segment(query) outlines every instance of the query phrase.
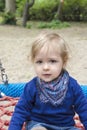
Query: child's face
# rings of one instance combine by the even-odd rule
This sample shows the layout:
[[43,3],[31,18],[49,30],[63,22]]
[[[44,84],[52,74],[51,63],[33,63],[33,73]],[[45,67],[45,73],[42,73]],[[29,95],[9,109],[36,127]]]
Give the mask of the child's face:
[[63,62],[62,58],[61,58],[60,54],[51,47],[50,48],[48,51],[43,47],[38,53],[35,57],[34,61],[34,65],[35,71],[38,77],[44,81],[47,82],[49,82],[53,80],[59,76],[61,72],[61,69],[62,71],[64,65]]

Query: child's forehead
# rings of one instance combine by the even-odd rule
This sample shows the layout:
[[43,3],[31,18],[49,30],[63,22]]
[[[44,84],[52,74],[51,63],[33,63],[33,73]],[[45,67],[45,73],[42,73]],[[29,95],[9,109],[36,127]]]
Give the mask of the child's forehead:
[[51,42],[47,42],[42,45],[44,46],[41,46],[40,51],[41,49],[45,51],[46,51],[50,50],[48,51],[59,51],[61,47],[60,46],[58,43],[53,42],[49,41]]
[[41,50],[38,50],[38,53],[41,54],[46,54],[44,55],[51,54],[56,54],[54,55],[59,54],[60,54],[60,48],[56,48],[56,46],[51,44],[46,44],[39,49]]

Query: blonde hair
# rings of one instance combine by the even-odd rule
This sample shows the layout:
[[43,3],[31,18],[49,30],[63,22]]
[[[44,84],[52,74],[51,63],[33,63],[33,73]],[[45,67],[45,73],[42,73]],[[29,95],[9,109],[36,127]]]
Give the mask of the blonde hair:
[[64,63],[66,63],[69,57],[68,52],[68,45],[67,47],[66,43],[63,38],[56,33],[52,32],[54,33],[50,32],[52,33],[46,32],[39,34],[36,38],[34,42],[32,43],[31,52],[31,61],[33,62],[35,58],[35,57],[39,51],[40,51],[42,47],[46,47],[48,50],[52,44],[54,46],[52,47],[56,47],[52,49],[56,49],[53,51],[57,51],[59,54],[59,50],[60,50],[60,54],[62,58]]

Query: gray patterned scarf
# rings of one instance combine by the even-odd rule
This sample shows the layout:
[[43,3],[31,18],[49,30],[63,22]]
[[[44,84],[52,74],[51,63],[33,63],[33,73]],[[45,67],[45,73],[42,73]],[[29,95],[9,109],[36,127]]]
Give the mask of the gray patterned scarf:
[[49,102],[50,103],[55,106],[57,106],[62,103],[62,102],[64,99],[65,98],[68,87],[69,75],[67,71],[65,69],[58,78],[50,82],[45,82],[38,78],[37,79],[37,88],[39,95],[40,100],[45,103]]

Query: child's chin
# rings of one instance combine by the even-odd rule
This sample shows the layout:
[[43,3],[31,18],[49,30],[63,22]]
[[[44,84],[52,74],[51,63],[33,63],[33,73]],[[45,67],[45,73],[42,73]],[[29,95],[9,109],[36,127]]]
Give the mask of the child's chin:
[[43,81],[47,82],[51,82],[53,80],[51,79],[43,79]]

